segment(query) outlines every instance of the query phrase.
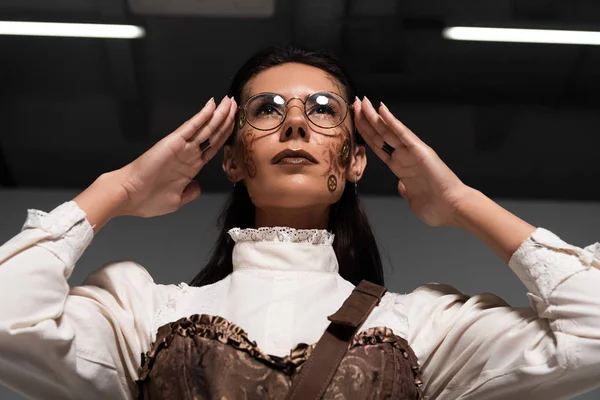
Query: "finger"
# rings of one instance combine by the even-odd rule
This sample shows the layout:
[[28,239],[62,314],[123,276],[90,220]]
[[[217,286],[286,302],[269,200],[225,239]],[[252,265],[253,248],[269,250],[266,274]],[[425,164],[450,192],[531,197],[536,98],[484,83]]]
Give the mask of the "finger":
[[212,116],[208,122],[198,129],[195,135],[191,139],[195,144],[199,145],[214,134],[223,123],[229,113],[231,102],[231,98],[230,100],[226,95],[222,100],[219,105],[215,110]]
[[215,144],[215,149],[213,149],[215,153],[221,148],[234,131],[235,121],[237,110],[237,104],[232,98],[231,106],[228,114],[224,122],[213,137]]
[[[216,155],[223,145],[225,141],[220,141],[220,142],[214,145],[212,145],[207,149],[205,151],[201,152],[201,158],[204,163],[206,163],[212,159]],[[233,124],[229,124],[225,127],[232,130],[233,130]]]
[[216,106],[213,98],[211,98],[201,110],[195,115],[190,119],[183,124],[176,130],[177,134],[181,135],[186,141],[190,140],[197,131],[208,121],[209,121],[214,111]]
[[183,192],[182,191],[181,202],[180,207],[194,200],[199,197],[201,193],[201,189],[199,183],[196,181],[192,180],[185,188]]
[[213,136],[208,139],[210,143],[210,147],[202,152],[202,157],[205,162],[209,161],[219,150],[223,146],[227,139],[232,133],[234,128],[235,118],[237,110],[237,104],[233,100],[230,107],[229,112],[223,124],[218,129]]
[[402,143],[398,136],[393,133],[385,122],[379,114],[375,109],[372,104],[367,97],[364,97],[363,102],[362,109],[365,116],[368,121],[379,135],[380,135],[387,144],[397,149]]
[[390,157],[386,152],[382,150],[384,140],[377,132],[366,118],[362,110],[362,103],[357,99],[354,104],[355,116],[355,123],[358,130],[365,141],[377,156],[387,163],[390,159]]
[[417,145],[422,142],[418,137],[392,114],[389,110],[385,104],[381,103],[379,110],[381,116],[383,120],[391,130],[400,140],[404,145],[408,147],[412,147]]
[[402,181],[400,180],[397,187],[400,194],[400,195],[406,199],[407,197],[407,191],[406,187]]

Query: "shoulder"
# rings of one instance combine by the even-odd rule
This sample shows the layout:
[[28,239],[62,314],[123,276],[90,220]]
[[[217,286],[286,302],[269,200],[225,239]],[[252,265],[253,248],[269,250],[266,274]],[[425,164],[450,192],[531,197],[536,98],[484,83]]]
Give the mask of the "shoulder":
[[478,303],[488,303],[496,305],[507,305],[505,301],[497,295],[493,293],[484,292],[473,295],[468,294],[451,285],[438,283],[429,283],[420,286],[407,295],[407,303],[411,306],[423,306],[439,304],[444,304],[447,306],[454,304],[462,304],[475,302]]
[[124,303],[129,303],[142,302],[153,308],[158,308],[171,297],[181,292],[181,285],[164,285],[155,283],[154,279],[145,267],[138,263],[130,260],[121,260],[107,263],[103,265],[92,273],[84,280],[83,285],[79,288],[84,290],[87,288],[98,293],[106,293],[118,299]]
[[465,301],[470,297],[457,288],[451,285],[439,283],[428,283],[415,288],[411,293],[407,294],[407,300],[412,304],[416,302],[423,303],[435,302],[444,299],[448,301]]
[[156,323],[166,318],[168,323],[182,303],[193,303],[189,300],[195,293],[194,289],[183,283],[178,285],[172,284],[165,285],[156,283],[146,268],[134,261],[124,260],[106,263],[87,277],[81,286],[71,287],[69,300],[71,304],[91,301],[106,311],[110,311],[111,315],[119,315],[126,319],[134,317],[139,329],[147,333],[149,340],[153,340],[156,328]]
[[448,304],[456,302],[465,302],[470,297],[451,285],[435,283],[428,283],[420,286],[408,293],[393,292],[389,291],[385,293],[381,300],[378,308],[399,313],[407,317],[412,313],[416,311],[424,311],[425,308],[434,306],[439,303],[444,303]]
[[470,297],[451,285],[435,283],[428,283],[420,286],[408,293],[386,292],[381,301],[381,306],[385,308],[392,308],[396,309],[401,308],[404,312],[408,313],[412,307],[416,306],[420,307],[443,300],[450,301],[465,301]]
[[141,264],[128,260],[114,261],[105,264],[90,274],[84,281],[83,285],[91,285],[106,288],[117,286],[124,286],[149,285],[155,285],[154,280],[148,271]]
[[413,328],[426,321],[436,320],[440,322],[447,320],[451,320],[464,313],[470,313],[493,308],[510,306],[502,298],[492,293],[481,293],[474,295],[467,294],[452,285],[436,283],[428,283],[418,287],[411,292],[407,294],[388,292],[382,300],[382,306],[392,309],[403,314],[407,320],[408,325]]

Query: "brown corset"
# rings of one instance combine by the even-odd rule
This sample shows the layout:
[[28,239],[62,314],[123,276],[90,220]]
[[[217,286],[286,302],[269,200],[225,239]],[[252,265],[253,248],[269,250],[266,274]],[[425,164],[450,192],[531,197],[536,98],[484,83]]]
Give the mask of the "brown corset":
[[[157,338],[150,351],[143,355],[139,382],[139,400],[185,400],[284,399],[292,383],[315,346],[301,343],[295,346],[286,357],[281,357],[265,354],[240,327],[218,316],[211,316],[202,314],[181,319],[158,328]],[[394,334],[391,329],[385,327],[369,328],[354,336],[347,351],[324,394],[323,399],[349,400],[356,399],[387,399],[412,400],[421,398],[419,366],[415,355],[406,340]]]

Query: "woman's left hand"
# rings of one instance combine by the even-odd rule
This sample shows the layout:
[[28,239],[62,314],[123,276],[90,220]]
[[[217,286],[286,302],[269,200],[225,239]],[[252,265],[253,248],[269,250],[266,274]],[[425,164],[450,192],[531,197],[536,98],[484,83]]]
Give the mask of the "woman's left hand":
[[[362,102],[357,99],[353,105],[356,127],[369,146],[388,166],[399,179],[398,191],[407,201],[412,211],[429,226],[449,226],[454,224],[457,211],[464,196],[468,193],[470,188],[461,181],[439,157],[433,149],[427,145],[397,119],[392,114],[382,102],[378,113],[369,100],[365,97]],[[395,149],[390,155],[383,150],[384,142]]]

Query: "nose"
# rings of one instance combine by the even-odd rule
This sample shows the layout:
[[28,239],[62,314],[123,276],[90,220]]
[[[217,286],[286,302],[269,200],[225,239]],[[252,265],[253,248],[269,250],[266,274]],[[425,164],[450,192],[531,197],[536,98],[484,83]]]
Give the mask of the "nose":
[[288,107],[285,120],[281,130],[280,139],[282,141],[287,141],[293,139],[301,139],[307,142],[310,138],[308,122],[304,110],[304,105],[300,99],[291,99],[287,106]]

